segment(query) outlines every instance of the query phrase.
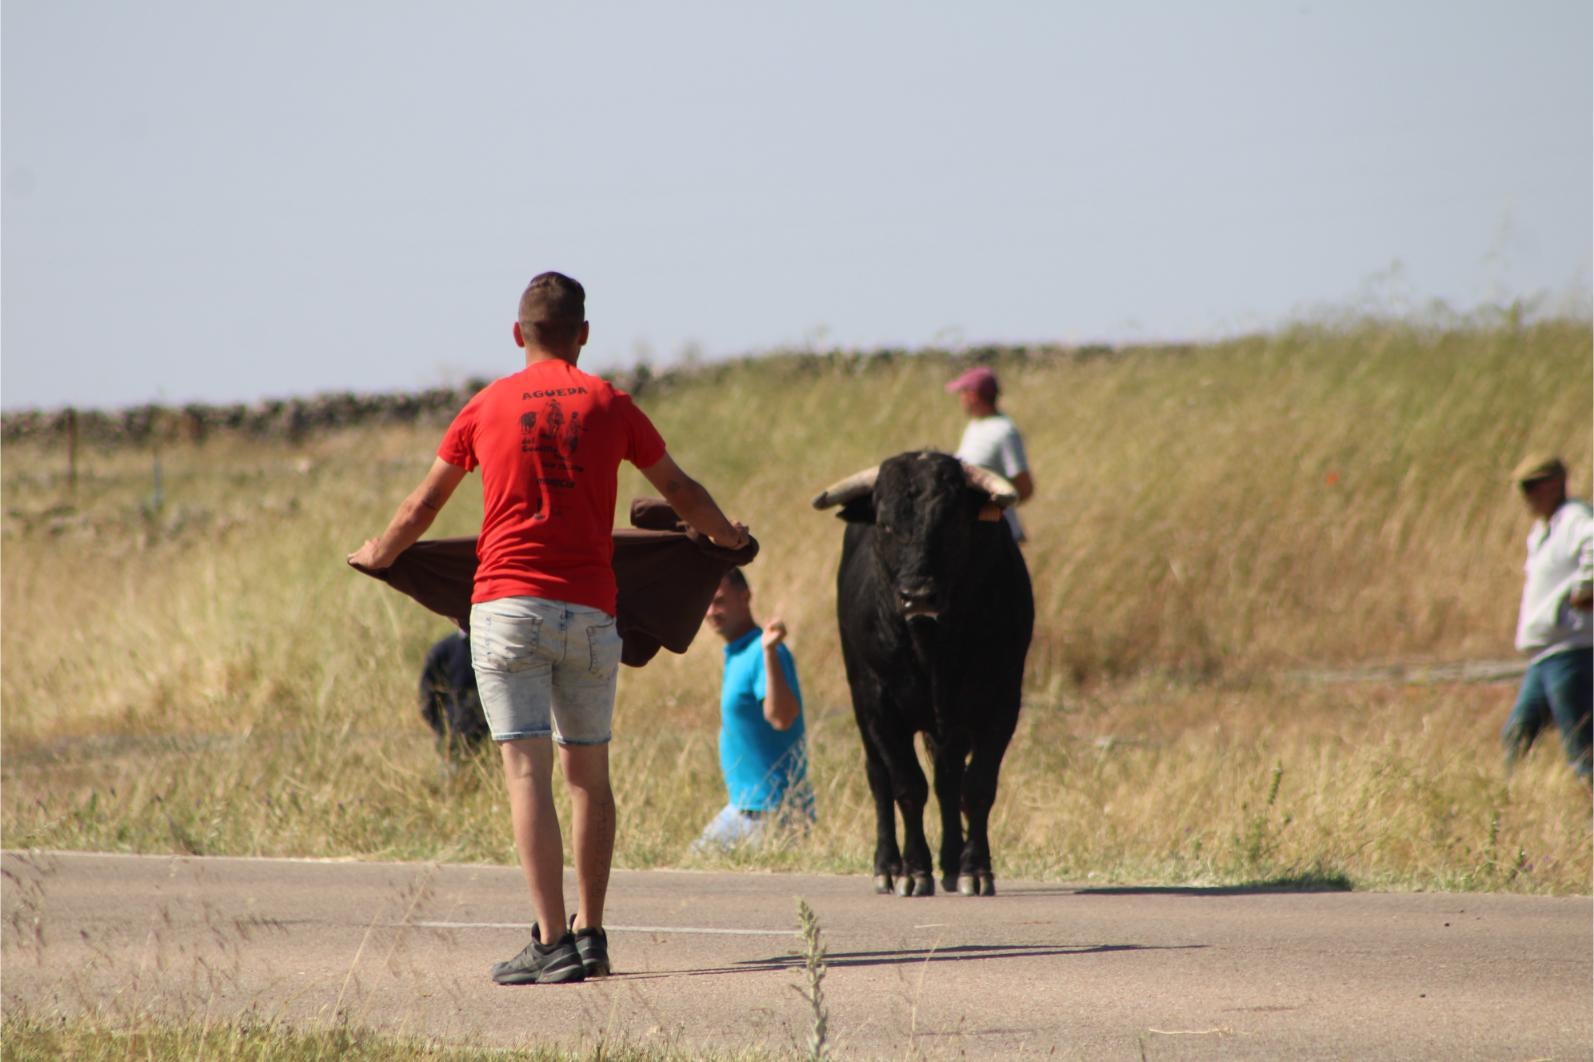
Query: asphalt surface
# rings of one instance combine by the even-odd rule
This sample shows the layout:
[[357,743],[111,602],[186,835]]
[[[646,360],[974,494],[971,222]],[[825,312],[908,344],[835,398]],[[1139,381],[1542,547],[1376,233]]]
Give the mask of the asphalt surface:
[[1289,1059],[1588,1059],[1594,1037],[1590,898],[1186,889],[1084,888],[1000,880],[996,898],[875,896],[866,877],[656,871],[616,872],[607,920],[616,976],[583,984],[505,988],[490,983],[486,967],[523,946],[531,916],[519,870],[503,867],[10,852],[3,854],[3,1004],[39,1012],[247,1016],[313,1025],[337,1020],[446,1041],[510,1047],[552,1042],[587,1049],[602,1041],[800,1054],[813,1027],[814,1010],[796,989],[806,981],[794,899],[803,897],[818,915],[829,965],[823,983],[830,1049],[837,1058],[983,1057]]

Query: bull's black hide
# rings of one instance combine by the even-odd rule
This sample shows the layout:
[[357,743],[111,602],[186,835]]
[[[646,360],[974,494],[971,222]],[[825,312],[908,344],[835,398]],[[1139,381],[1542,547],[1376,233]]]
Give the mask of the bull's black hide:
[[[986,826],[997,791],[999,766],[1017,722],[1025,659],[1033,628],[1033,597],[1026,563],[1004,520],[992,520],[996,506],[1013,503],[1012,485],[939,452],[900,454],[816,497],[815,507],[841,506],[840,517],[847,522],[837,584],[837,608],[844,661],[877,814],[876,891],[912,895],[934,894],[931,858],[922,823],[928,790],[913,747],[913,734],[922,732],[934,767],[934,785],[943,822],[939,861],[944,887],[968,894],[995,894]],[[893,804],[902,812],[905,842],[899,851]]]
[[440,752],[451,759],[459,757],[482,744],[491,734],[481,703],[472,663],[469,637],[463,632],[453,632],[433,645],[424,663],[418,690],[421,715],[436,735]]

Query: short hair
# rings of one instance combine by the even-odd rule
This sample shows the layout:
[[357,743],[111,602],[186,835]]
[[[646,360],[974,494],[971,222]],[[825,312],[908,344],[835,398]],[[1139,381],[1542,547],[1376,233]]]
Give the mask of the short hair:
[[557,272],[540,273],[529,282],[520,299],[518,319],[525,339],[540,347],[564,345],[574,341],[585,319],[585,294],[583,286],[573,278]]
[[728,583],[735,589],[741,591],[749,591],[750,587],[744,574],[739,567],[730,567],[722,577],[723,581]]

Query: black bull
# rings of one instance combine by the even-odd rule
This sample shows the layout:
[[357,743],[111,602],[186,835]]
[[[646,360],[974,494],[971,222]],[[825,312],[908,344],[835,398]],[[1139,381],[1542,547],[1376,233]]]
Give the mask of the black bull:
[[[914,733],[922,733],[934,767],[934,783],[942,824],[939,863],[944,887],[969,895],[995,894],[987,830],[1001,762],[1018,720],[1025,659],[1033,629],[1033,596],[1026,563],[999,511],[1017,499],[1008,481],[938,452],[903,453],[833,486],[814,499],[816,509],[838,505],[847,524],[837,583],[837,607],[842,650],[877,816],[875,890],[914,896],[934,894],[931,859],[922,821],[929,792],[913,746]],[[898,848],[893,801],[904,819],[904,845]]]

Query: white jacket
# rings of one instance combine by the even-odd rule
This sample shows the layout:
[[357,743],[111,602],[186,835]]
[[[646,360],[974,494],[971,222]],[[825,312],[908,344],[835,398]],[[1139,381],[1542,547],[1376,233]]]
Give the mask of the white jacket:
[[1589,611],[1573,608],[1567,601],[1576,588],[1594,582],[1594,516],[1587,502],[1570,498],[1546,521],[1536,521],[1527,541],[1526,577],[1517,626],[1516,649],[1533,655],[1533,662],[1566,650],[1594,646],[1594,619]]

